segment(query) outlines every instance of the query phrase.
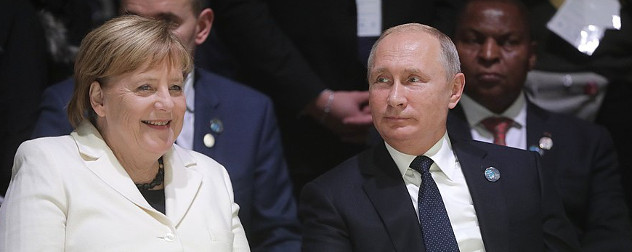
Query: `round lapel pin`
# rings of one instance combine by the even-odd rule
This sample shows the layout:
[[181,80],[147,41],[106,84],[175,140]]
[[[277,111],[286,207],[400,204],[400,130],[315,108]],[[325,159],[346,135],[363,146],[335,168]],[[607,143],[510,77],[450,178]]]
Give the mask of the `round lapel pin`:
[[215,142],[215,138],[212,134],[208,133],[204,136],[203,141],[204,145],[208,148],[210,148],[214,146]]
[[489,167],[485,169],[484,174],[485,178],[489,181],[491,182],[495,182],[500,179],[500,174],[499,170],[493,167]]
[[210,127],[211,131],[212,131],[218,134],[222,133],[224,129],[222,121],[219,119],[215,118],[211,120],[210,121]]
[[549,150],[552,148],[553,144],[553,142],[551,138],[547,136],[543,136],[545,137],[540,138],[539,143],[539,147],[544,150]]

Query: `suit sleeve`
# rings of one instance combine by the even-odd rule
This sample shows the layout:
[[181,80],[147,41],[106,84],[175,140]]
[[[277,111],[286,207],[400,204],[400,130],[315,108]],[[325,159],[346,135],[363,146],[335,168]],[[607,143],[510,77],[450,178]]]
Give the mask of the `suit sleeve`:
[[303,252],[317,252],[326,251],[331,252],[342,251],[353,251],[351,244],[348,230],[341,215],[334,204],[333,192],[327,190],[326,186],[318,184],[317,182],[310,182],[304,186],[301,195],[299,209],[299,216],[303,225]]
[[238,215],[240,208],[238,204],[234,200],[234,193],[231,181],[226,169],[222,165],[222,174],[223,180],[225,184],[225,188],[224,188],[229,195],[229,199],[231,203],[232,216],[231,216],[233,239],[233,244],[232,251],[239,252],[250,252],[250,247],[242,224],[240,220]]
[[[70,134],[73,129],[69,122],[66,110],[69,99],[66,99],[72,91],[72,85],[68,85],[71,89],[62,88],[58,88],[58,85],[64,85],[65,88],[67,83],[62,83],[48,88],[43,92],[42,101],[40,105],[40,113],[36,123],[35,128],[32,134],[32,138],[51,136],[60,136]],[[69,94],[62,94],[59,92],[65,92],[66,90]]]
[[248,69],[250,76],[254,76],[259,83],[265,80],[264,87],[259,87],[279,105],[297,114],[305,108],[307,104],[317,97],[320,92],[326,88],[324,84],[309,66],[305,59],[287,36],[272,19],[268,7],[264,1],[258,0],[217,0],[211,2],[211,6],[215,12],[216,16],[215,26],[219,37],[238,60],[242,64]]
[[618,172],[618,167],[616,153],[611,139],[607,131],[603,128],[599,127],[595,151],[591,159],[594,163],[590,165],[591,169],[590,180],[591,187],[587,217],[585,231],[582,237],[582,248],[586,251],[632,251],[632,235],[630,229],[630,223],[627,212]]
[[554,185],[554,180],[555,176],[554,169],[542,166],[541,159],[537,152],[529,152],[533,157],[539,174],[541,195],[542,219],[543,233],[546,251],[580,251],[578,240],[571,223],[565,214],[561,199],[557,190]]
[[249,238],[253,247],[253,251],[272,251],[285,252],[300,251],[300,242],[299,225],[296,211],[296,203],[293,195],[293,191],[282,149],[279,130],[277,126],[272,103],[266,99],[265,117],[258,142],[255,177],[253,211],[251,225],[249,229]]
[[0,251],[64,251],[67,201],[65,195],[63,181],[53,163],[59,161],[47,154],[32,142],[25,142],[18,150],[16,155],[12,178],[5,200],[0,209]]

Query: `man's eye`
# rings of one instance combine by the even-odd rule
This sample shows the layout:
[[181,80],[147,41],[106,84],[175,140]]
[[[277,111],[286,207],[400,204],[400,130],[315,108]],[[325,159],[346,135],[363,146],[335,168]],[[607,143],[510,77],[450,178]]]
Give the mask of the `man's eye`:
[[376,83],[388,83],[389,81],[389,79],[384,77],[379,77],[376,79]]
[[410,77],[408,80],[408,82],[419,82],[422,80],[418,77]]

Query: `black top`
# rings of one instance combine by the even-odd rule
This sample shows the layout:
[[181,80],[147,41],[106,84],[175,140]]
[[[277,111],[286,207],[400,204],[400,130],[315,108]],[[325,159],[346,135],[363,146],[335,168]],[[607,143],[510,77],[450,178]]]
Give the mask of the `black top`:
[[140,191],[143,196],[152,207],[158,211],[166,215],[165,206],[165,194],[164,189],[161,189],[157,190],[140,190]]

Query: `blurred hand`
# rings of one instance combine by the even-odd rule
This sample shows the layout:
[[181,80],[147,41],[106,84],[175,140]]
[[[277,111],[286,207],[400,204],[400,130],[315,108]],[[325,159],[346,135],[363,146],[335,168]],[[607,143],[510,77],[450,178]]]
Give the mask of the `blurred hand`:
[[[372,119],[368,105],[368,100],[369,96],[368,91],[329,91],[327,90],[322,92],[308,108],[307,113],[321,123],[340,137],[342,141],[352,143],[365,143],[367,139],[368,131],[372,124]],[[325,111],[328,106],[330,111],[327,114]],[[330,94],[334,95],[330,102]]]

